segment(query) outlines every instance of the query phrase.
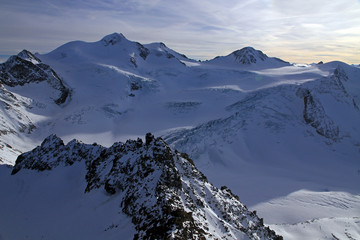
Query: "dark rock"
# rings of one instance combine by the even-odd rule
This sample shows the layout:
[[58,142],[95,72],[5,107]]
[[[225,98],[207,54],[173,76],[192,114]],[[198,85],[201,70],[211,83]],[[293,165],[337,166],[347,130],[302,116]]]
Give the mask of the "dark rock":
[[303,115],[305,122],[315,128],[316,132],[321,135],[327,138],[331,139],[335,141],[339,136],[339,129],[331,119],[327,116],[323,107],[319,101],[312,96],[310,90],[306,89],[299,89],[297,94],[303,97],[304,101],[304,106]]
[[134,57],[132,57],[131,56],[130,61],[136,68],[138,67],[136,61]]
[[155,139],[154,135],[150,134],[152,133],[147,133],[145,137],[145,144],[148,145]]
[[278,235],[263,224],[263,220],[257,217],[256,212],[250,212],[226,186],[218,189],[208,182],[202,173],[198,171],[187,155],[173,150],[160,138],[156,138],[149,132],[145,137],[145,144],[141,139],[129,140],[124,143],[116,143],[107,149],[97,145],[87,145],[74,140],[65,145],[62,140],[54,134],[45,139],[41,145],[30,152],[20,155],[14,167],[13,174],[17,174],[22,169],[30,169],[40,171],[46,171],[61,166],[65,167],[76,161],[85,163],[87,172],[85,178],[87,184],[85,192],[95,191],[102,188],[106,194],[111,195],[121,193],[121,201],[120,205],[122,212],[130,216],[137,232],[133,239],[207,239],[214,236],[214,232],[210,232],[209,223],[204,209],[209,208],[216,216],[212,219],[220,219],[212,228],[219,228],[217,234],[227,239],[236,239],[236,236],[246,236],[251,239],[278,239]]
[[4,63],[0,64],[0,83],[12,87],[19,86],[23,86],[24,84],[37,83],[46,81],[51,87],[59,91],[60,96],[55,99],[55,103],[59,105],[64,103],[68,99],[71,92],[64,84],[56,72],[49,66],[41,62],[41,60],[39,59],[30,52],[25,49],[16,56],[12,56]]
[[141,44],[139,43],[137,43],[139,52],[141,53],[139,54],[141,58],[142,56],[143,60],[147,60],[146,59],[150,52],[149,49],[148,49]]

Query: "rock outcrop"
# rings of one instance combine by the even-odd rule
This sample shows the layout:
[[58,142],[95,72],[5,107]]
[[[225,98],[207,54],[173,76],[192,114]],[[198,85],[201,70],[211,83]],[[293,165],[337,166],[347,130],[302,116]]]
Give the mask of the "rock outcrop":
[[244,238],[255,239],[283,239],[271,230],[263,225],[263,221],[253,212],[249,211],[227,187],[217,188],[208,182],[207,178],[196,168],[193,162],[187,155],[172,149],[160,138],[156,138],[150,133],[145,136],[145,143],[142,139],[134,140],[129,140],[125,143],[116,143],[107,149],[96,144],[90,145],[84,144],[74,140],[65,145],[62,140],[55,135],[48,136],[41,145],[30,152],[20,155],[16,162],[12,174],[17,174],[25,169],[41,171],[50,171],[57,167],[66,167],[78,162],[84,162],[87,169],[85,179],[87,184],[85,192],[102,191],[110,196],[120,193],[122,197],[119,205],[124,213],[131,217],[137,231],[133,239],[240,239]]

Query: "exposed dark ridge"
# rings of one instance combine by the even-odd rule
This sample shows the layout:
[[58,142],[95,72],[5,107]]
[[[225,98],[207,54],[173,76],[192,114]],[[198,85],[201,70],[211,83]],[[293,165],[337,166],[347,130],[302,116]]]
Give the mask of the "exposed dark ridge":
[[31,83],[37,83],[46,81],[50,86],[60,92],[60,96],[53,101],[59,105],[65,103],[69,97],[71,93],[70,89],[66,87],[61,79],[55,71],[48,65],[42,63],[40,59],[27,50],[24,50],[17,55],[12,56],[4,63],[0,64],[0,83],[11,87],[20,86]]
[[[116,143],[107,149],[96,144],[88,145],[74,140],[65,145],[62,140],[54,134],[45,139],[41,145],[30,152],[20,155],[14,167],[12,174],[18,174],[21,169],[27,169],[41,171],[50,171],[54,168],[70,166],[76,162],[83,162],[87,170],[85,178],[87,184],[85,192],[96,191],[102,191],[109,195],[121,194],[122,198],[119,204],[123,213],[130,216],[137,232],[133,239],[206,239],[220,237],[228,239],[235,239],[239,236],[246,236],[251,239],[282,239],[275,232],[264,226],[262,219],[258,218],[255,212],[249,211],[227,187],[220,189],[213,186],[200,171],[196,169],[192,160],[186,155],[171,149],[163,139],[155,137],[149,133],[145,136],[145,144],[141,139],[129,140],[124,143]],[[219,228],[218,232],[209,231],[209,223],[207,219],[209,213],[204,209],[210,209],[215,218],[220,220],[211,228]]]
[[298,95],[303,97],[304,101],[304,105],[303,116],[306,123],[310,125],[315,129],[318,134],[335,141],[339,136],[339,129],[331,119],[327,116],[323,107],[319,101],[312,96],[311,92],[307,89],[300,89],[297,93]]

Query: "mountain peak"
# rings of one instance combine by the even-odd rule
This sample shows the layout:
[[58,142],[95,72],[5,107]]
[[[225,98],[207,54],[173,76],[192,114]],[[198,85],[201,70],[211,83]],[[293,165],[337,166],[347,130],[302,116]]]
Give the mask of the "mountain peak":
[[243,64],[250,64],[255,63],[258,61],[264,61],[269,57],[261,51],[259,50],[257,50],[251,47],[245,47],[241,49],[233,52],[234,53],[231,53],[235,58],[236,61]]
[[18,52],[17,56],[24,60],[32,62],[34,64],[42,63],[40,62],[42,61],[29,51],[25,49],[23,50],[19,53]]
[[106,46],[110,45],[114,45],[124,40],[127,40],[125,36],[121,33],[115,33],[117,32],[110,34],[102,38],[101,42]]
[[64,146],[64,144],[62,140],[63,139],[61,139],[55,134],[51,134],[51,135],[44,139],[43,143],[42,141],[41,147],[46,148],[58,148],[60,146]]
[[209,61],[214,64],[236,67],[257,68],[270,68],[281,67],[290,65],[291,64],[278,58],[269,57],[261,51],[257,50],[252,47],[245,47],[235,51],[228,55],[224,56],[218,56]]

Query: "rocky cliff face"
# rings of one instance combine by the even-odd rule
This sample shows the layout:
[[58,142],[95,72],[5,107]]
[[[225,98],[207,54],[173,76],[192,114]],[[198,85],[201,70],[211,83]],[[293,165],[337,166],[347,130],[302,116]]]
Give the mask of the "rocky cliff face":
[[327,116],[323,107],[317,99],[312,96],[311,92],[307,89],[299,89],[298,95],[304,99],[304,104],[303,117],[306,123],[315,128],[316,132],[321,135],[325,137],[330,139],[335,140],[339,137],[339,128],[332,120],[332,119]]
[[95,144],[87,145],[74,140],[65,145],[60,138],[54,135],[48,136],[41,145],[30,152],[22,154],[16,161],[12,174],[16,174],[27,169],[42,171],[49,171],[60,166],[69,166],[76,162],[84,162],[87,170],[83,180],[87,182],[85,192],[102,191],[110,197],[117,194],[121,194],[121,201],[119,205],[123,213],[130,216],[137,232],[133,239],[248,239],[282,239],[275,232],[264,226],[262,220],[253,212],[249,211],[226,186],[219,189],[212,185],[202,173],[198,171],[191,159],[185,154],[172,149],[161,139],[147,133],[145,143],[141,139],[135,140],[129,140],[125,143],[116,143],[108,149]]
[[68,99],[70,94],[70,90],[65,86],[63,82],[54,70],[49,66],[41,62],[41,60],[39,59],[30,52],[26,50],[24,50],[17,55],[12,56],[4,63],[0,65],[0,83],[10,87],[21,86],[25,84],[33,83],[46,82],[53,88],[57,91],[57,96],[54,96],[54,102],[59,105],[64,103]]
[[[336,142],[341,136],[340,129],[338,125],[327,112],[331,112],[331,108],[335,108],[334,104],[342,104],[343,110],[346,108],[351,108],[355,113],[359,112],[359,108],[356,103],[355,96],[351,95],[345,85],[345,84],[349,79],[344,69],[339,65],[329,77],[320,78],[316,81],[305,84],[297,91],[297,95],[304,99],[304,104],[303,117],[306,123],[313,127],[317,133]],[[328,103],[324,104],[325,100],[330,97],[332,100],[332,106]]]

